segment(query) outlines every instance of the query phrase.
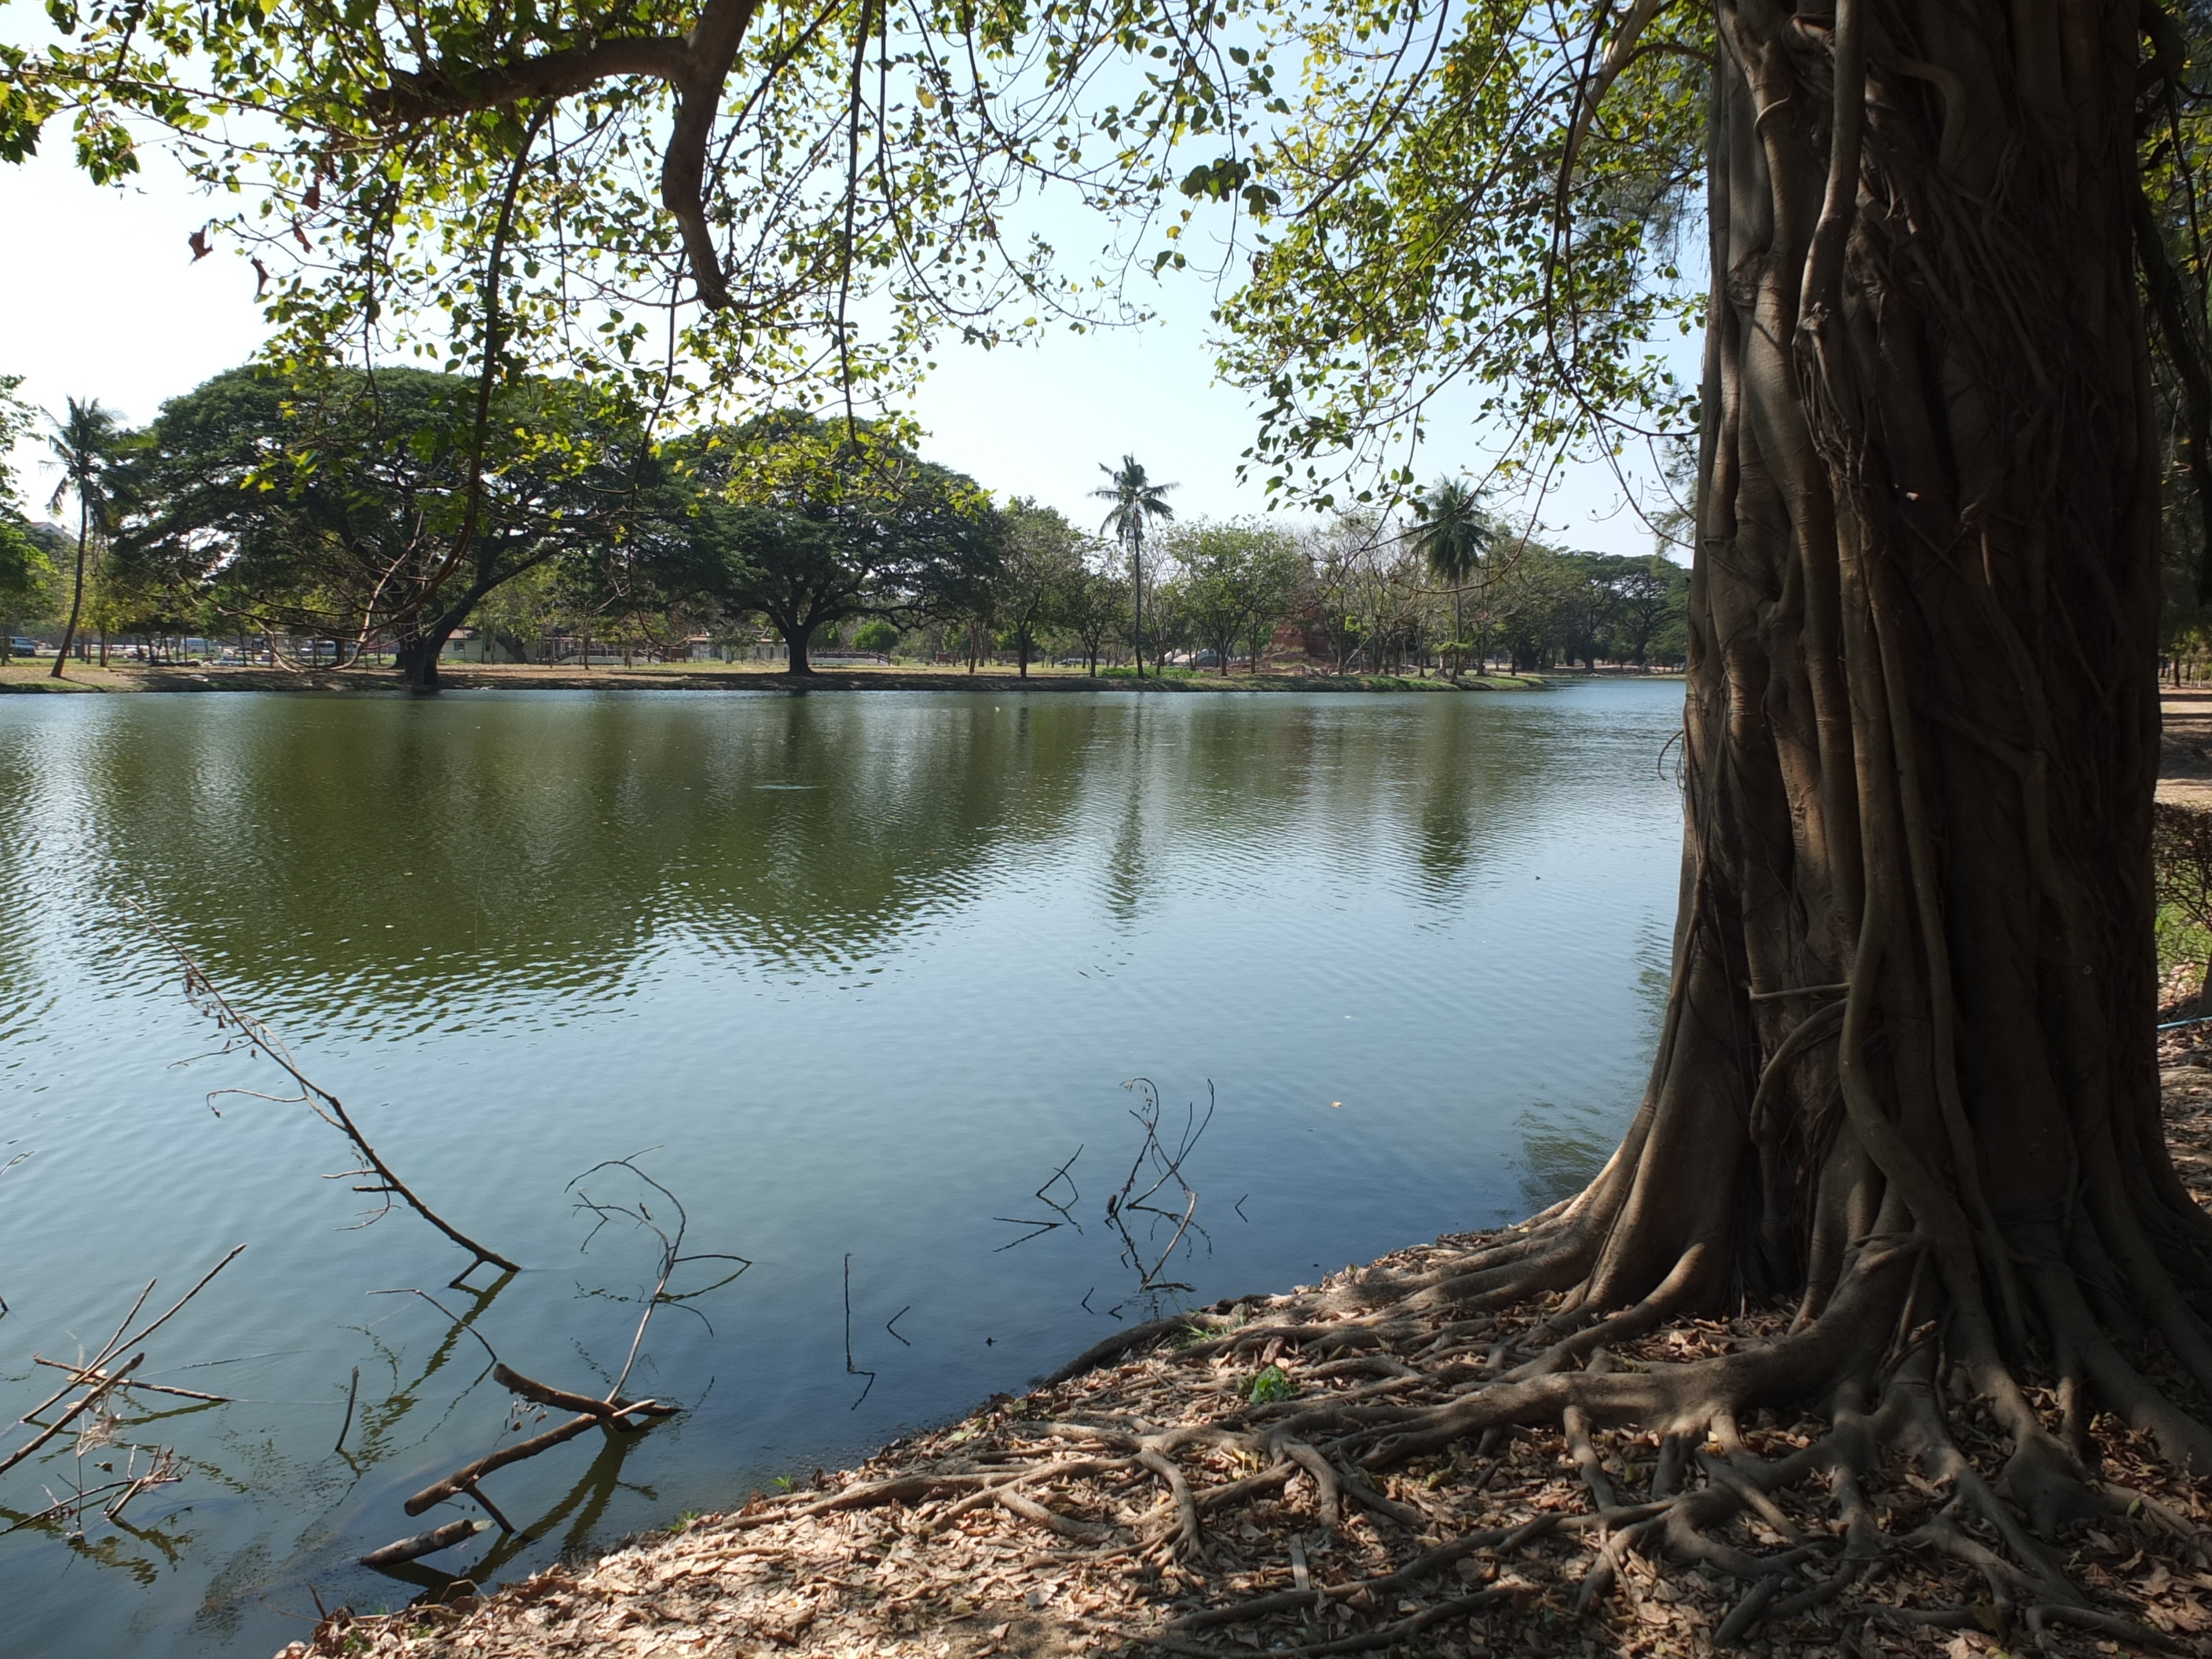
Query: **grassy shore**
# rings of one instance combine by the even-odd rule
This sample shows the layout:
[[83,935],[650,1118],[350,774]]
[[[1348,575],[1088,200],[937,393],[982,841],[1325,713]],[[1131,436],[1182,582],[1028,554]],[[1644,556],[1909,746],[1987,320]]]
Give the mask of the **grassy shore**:
[[[440,672],[446,690],[902,690],[1152,693],[1328,691],[1404,692],[1528,691],[1544,688],[1540,677],[1468,677],[1461,680],[1389,676],[1277,673],[1219,675],[1178,671],[1139,681],[1127,670],[1091,676],[1079,669],[1034,666],[1026,679],[1006,669],[978,670],[842,664],[796,677],[773,665],[684,663],[621,668],[449,664]],[[391,670],[380,667],[304,670],[259,667],[171,667],[114,664],[106,669],[72,662],[63,681],[51,678],[52,658],[0,665],[0,693],[168,692],[242,690],[341,693],[392,692],[398,688]]]

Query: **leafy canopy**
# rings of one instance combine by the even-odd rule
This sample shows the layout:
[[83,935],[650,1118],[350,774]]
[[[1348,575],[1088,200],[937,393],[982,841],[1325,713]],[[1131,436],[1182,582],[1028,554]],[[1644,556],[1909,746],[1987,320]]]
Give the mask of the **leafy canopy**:
[[[410,353],[449,373],[580,374],[653,422],[673,412],[820,404],[824,386],[877,404],[896,399],[948,330],[990,344],[1031,327],[1124,316],[1123,273],[1211,264],[1234,276],[1221,308],[1224,373],[1262,397],[1264,425],[1253,453],[1273,488],[1329,503],[1346,470],[1389,460],[1391,489],[1411,486],[1409,456],[1449,386],[1474,388],[1453,418],[1485,417],[1516,453],[1602,453],[1686,429],[1692,402],[1648,341],[1699,319],[1674,253],[1698,179],[1711,23],[1703,8],[1616,9],[1575,0],[48,0],[53,39],[0,58],[0,155],[21,156],[63,121],[94,178],[127,174],[143,143],[168,143],[216,194],[210,234],[252,258],[284,362],[377,363]],[[1023,231],[1038,191],[1063,188],[1111,217],[1103,263]]]
[[1181,139],[1242,133],[1249,109],[1279,102],[1261,21],[1269,0],[48,0],[53,39],[0,59],[0,155],[21,157],[66,118],[86,171],[109,180],[134,170],[140,143],[166,142],[222,204],[210,232],[252,257],[285,357],[371,362],[412,352],[449,371],[511,356],[511,372],[561,369],[625,386],[641,404],[816,402],[822,386],[891,389],[921,369],[932,339],[949,327],[989,343],[1054,319],[1082,322],[1104,300],[1053,270],[1052,248],[1007,222],[1041,185],[1069,185],[1097,207],[1145,214],[1168,183],[1163,156]]
[[477,386],[465,378],[425,370],[334,371],[291,377],[251,368],[230,371],[167,403],[112,477],[122,510],[114,553],[119,573],[149,589],[204,597],[222,616],[253,627],[362,640],[422,633],[435,620],[451,625],[493,588],[560,555],[617,539],[626,528],[638,477],[628,465],[640,448],[620,407],[609,408],[584,385],[521,378],[502,386],[489,404],[485,442],[477,441]]
[[916,457],[894,430],[783,413],[695,437],[674,450],[666,522],[684,536],[691,586],[733,610],[760,611],[800,651],[815,631],[855,617],[884,617],[902,625],[921,617],[972,609],[999,574],[1002,530],[986,492],[966,477]]

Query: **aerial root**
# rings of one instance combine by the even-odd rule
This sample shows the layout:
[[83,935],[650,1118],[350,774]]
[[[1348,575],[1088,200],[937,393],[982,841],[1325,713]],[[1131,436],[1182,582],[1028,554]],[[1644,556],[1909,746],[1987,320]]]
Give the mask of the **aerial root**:
[[2096,1633],[2154,1650],[2181,1654],[2193,1654],[2196,1649],[2165,1633],[2113,1614],[2085,1607],[2066,1604],[2034,1605],[2022,1610],[2022,1618],[2030,1631],[2040,1639],[2048,1624],[2069,1624]]
[[1282,1444],[1283,1452],[1312,1477],[1316,1491],[1316,1512],[1323,1526],[1333,1528],[1340,1524],[1342,1519],[1341,1484],[1335,1470],[1317,1449],[1303,1443],[1291,1442]]
[[1015,1483],[990,1489],[989,1497],[994,1503],[1018,1516],[1079,1542],[1095,1543],[1109,1542],[1116,1537],[1116,1529],[1111,1526],[1079,1521],[1054,1511],[1020,1491]]
[[1174,1502],[1176,1519],[1174,1529],[1153,1546],[1155,1552],[1163,1551],[1180,1558],[1208,1559],[1198,1509],[1188,1484],[1180,1469],[1164,1454],[1146,1445],[1138,1453],[1138,1460],[1165,1482]]
[[[2100,1610],[2063,1604],[2047,1604],[2016,1609],[2019,1622],[2040,1640],[2051,1625],[2065,1625],[2159,1651],[2195,1656],[2200,1650],[2171,1635]],[[1906,1629],[1984,1630],[1996,1613],[1990,1608],[1914,1609],[1874,1602],[1853,1609],[1869,1618]],[[2015,1622],[2008,1619],[1998,1619],[2000,1624]]]

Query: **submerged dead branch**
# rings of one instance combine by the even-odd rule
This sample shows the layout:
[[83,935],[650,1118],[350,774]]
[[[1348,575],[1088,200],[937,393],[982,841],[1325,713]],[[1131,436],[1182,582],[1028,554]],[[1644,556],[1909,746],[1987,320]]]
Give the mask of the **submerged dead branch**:
[[[507,1364],[484,1334],[417,1286],[376,1293],[414,1295],[443,1314],[456,1331],[465,1329],[490,1359],[489,1375],[517,1400],[576,1414],[532,1437],[483,1455],[414,1493],[402,1506],[410,1517],[459,1496],[477,1503],[506,1534],[525,1536],[481,1489],[485,1477],[568,1443],[598,1427],[615,1436],[631,1436],[681,1408],[655,1399],[630,1400],[623,1392],[639,1360],[653,1317],[662,1307],[681,1307],[708,1322],[692,1302],[740,1276],[752,1263],[732,1253],[686,1251],[689,1213],[672,1191],[637,1165],[635,1155],[597,1164],[569,1182],[578,1209],[595,1218],[583,1249],[609,1224],[623,1221],[653,1237],[659,1246],[653,1279],[619,1371],[604,1393],[597,1395],[542,1382]],[[398,1564],[447,1547],[467,1535],[448,1526],[387,1546],[363,1561],[377,1567]],[[643,1194],[628,1199],[594,1199],[582,1186],[587,1180],[618,1170],[658,1194],[660,1215]],[[701,1262],[736,1263],[735,1268],[694,1289],[673,1291],[670,1285],[680,1269]],[[520,1411],[510,1413],[510,1426],[520,1426]]]
[[308,1079],[276,1034],[258,1018],[235,1007],[191,956],[139,905],[126,896],[124,900],[142,924],[183,966],[185,995],[196,1011],[214,1020],[225,1036],[220,1054],[242,1050],[251,1056],[266,1055],[295,1083],[300,1093],[287,1097],[236,1088],[211,1091],[209,1103],[226,1097],[241,1097],[287,1104],[304,1103],[319,1117],[344,1135],[365,1162],[364,1167],[325,1177],[333,1180],[371,1176],[374,1180],[354,1189],[383,1200],[358,1225],[368,1226],[391,1212],[396,1198],[473,1257],[451,1283],[456,1285],[487,1262],[509,1273],[520,1271],[520,1264],[473,1239],[436,1212],[397,1174],[371,1143],[338,1097]]
[[206,1403],[231,1403],[230,1397],[201,1391],[125,1378],[111,1378],[99,1370],[82,1364],[52,1359],[33,1354],[33,1364],[71,1372],[74,1382],[111,1382],[126,1391],[155,1393]]
[[[1205,1229],[1194,1225],[1200,1195],[1183,1176],[1183,1166],[1211,1121],[1216,1104],[1212,1083],[1208,1082],[1208,1105],[1203,1115],[1187,1104],[1186,1120],[1172,1152],[1160,1136],[1162,1113],[1158,1091],[1149,1079],[1138,1078],[1123,1085],[1138,1095],[1139,1104],[1130,1112],[1145,1133],[1121,1190],[1108,1198],[1104,1217],[1121,1240],[1123,1263],[1139,1275],[1139,1295],[1192,1291],[1192,1285],[1164,1279],[1162,1272],[1190,1233],[1206,1237]],[[1179,1207],[1162,1206],[1152,1201],[1172,1183],[1182,1200]],[[1155,1250],[1152,1248],[1163,1224],[1173,1228],[1165,1247]],[[1140,1245],[1132,1228],[1139,1224],[1146,1229],[1146,1243]],[[1141,1224],[1133,1220],[1139,1215],[1148,1218]]]
[[[9,1157],[5,1162],[0,1162],[0,1176],[3,1176],[27,1160],[32,1155],[27,1152],[20,1152]],[[0,1296],[0,1318],[4,1318],[10,1311],[4,1296]]]
[[[1216,1109],[1213,1085],[1208,1083],[1208,1105],[1201,1115],[1192,1102],[1173,1146],[1163,1138],[1163,1110],[1158,1090],[1149,1079],[1135,1078],[1123,1085],[1139,1102],[1129,1113],[1141,1131],[1130,1167],[1121,1184],[1107,1196],[1102,1218],[1119,1246],[1119,1261],[1137,1278],[1134,1291],[1109,1307],[1092,1308],[1088,1291],[1081,1304],[1086,1311],[1119,1320],[1133,1302],[1146,1301],[1154,1314],[1174,1297],[1192,1291],[1191,1284],[1167,1277],[1166,1269],[1180,1249],[1188,1258],[1200,1240],[1211,1250],[1211,1237],[1196,1219],[1200,1194],[1185,1176],[1186,1164],[1209,1124]],[[1081,1146],[1052,1173],[1033,1194],[1056,1218],[994,1216],[994,1220],[1030,1230],[994,1248],[994,1254],[1006,1252],[1064,1227],[1084,1231],[1073,1212],[1082,1196],[1071,1172],[1085,1147]]]
[[359,1565],[374,1569],[403,1564],[444,1550],[474,1536],[481,1528],[477,1522],[466,1518],[392,1542],[360,1557]]
[[853,1352],[851,1326],[852,1313],[850,1282],[851,1277],[851,1253],[847,1252],[843,1260],[842,1283],[844,1319],[845,1367],[848,1376],[865,1376],[866,1380],[860,1393],[850,1404],[848,1411],[856,1411],[871,1392],[878,1372],[856,1366]]
[[[77,1463],[117,1440],[121,1422],[113,1404],[117,1396],[136,1389],[193,1401],[189,1411],[228,1402],[224,1396],[141,1381],[133,1375],[149,1357],[143,1345],[198,1296],[246,1247],[237,1245],[163,1312],[142,1324],[137,1320],[159,1281],[150,1281],[139,1293],[112,1334],[92,1355],[71,1363],[33,1355],[34,1364],[61,1370],[69,1377],[64,1385],[18,1418],[13,1426],[32,1431],[23,1441],[0,1456],[0,1475],[26,1462],[74,1427]],[[58,1498],[49,1487],[46,1507],[14,1516],[5,1532],[65,1519],[70,1538],[82,1539],[84,1516],[100,1497],[114,1494],[103,1510],[111,1524],[120,1525],[124,1509],[142,1492],[182,1480],[183,1462],[173,1449],[131,1447],[121,1477],[86,1488],[80,1474],[70,1492]],[[150,1461],[143,1473],[137,1466],[142,1449]]]

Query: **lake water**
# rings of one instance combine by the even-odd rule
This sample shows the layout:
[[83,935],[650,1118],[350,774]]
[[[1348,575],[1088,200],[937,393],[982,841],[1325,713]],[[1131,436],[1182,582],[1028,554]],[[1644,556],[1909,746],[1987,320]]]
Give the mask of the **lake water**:
[[[1662,1004],[1678,864],[1677,684],[1603,681],[1527,696],[464,693],[435,699],[238,696],[0,697],[0,1417],[13,1419],[61,1380],[31,1361],[96,1349],[149,1278],[172,1296],[239,1243],[240,1258],[149,1344],[143,1376],[233,1398],[219,1407],[147,1395],[101,1446],[61,1439],[1,1481],[0,1651],[28,1656],[268,1655],[326,1605],[398,1606],[441,1576],[361,1570],[360,1553],[475,1507],[404,1516],[408,1493],[523,1431],[481,1346],[401,1286],[428,1288],[525,1374],[592,1391],[620,1369],[659,1255],[631,1225],[592,1230],[568,1183],[600,1160],[631,1155],[688,1209],[687,1249],[750,1259],[736,1280],[653,1319],[635,1382],[688,1413],[617,1446],[595,1433],[490,1477],[484,1489],[532,1541],[484,1534],[434,1560],[489,1582],[839,1461],[1029,1382],[1126,1320],[1298,1281],[1437,1232],[1505,1222],[1574,1187],[1607,1152],[1641,1090]],[[276,1088],[270,1064],[225,1054],[126,896],[174,935],[236,1003],[269,1022],[430,1203],[526,1268],[488,1296],[443,1289],[466,1258],[405,1212],[358,1230],[345,1144],[302,1107],[210,1091]],[[1135,1078],[1156,1085],[1170,1145],[1212,1097],[1215,1111],[1181,1166],[1197,1206],[1179,1247],[1157,1216],[1125,1242],[1103,1215],[1144,1147]],[[83,1532],[23,1516],[129,1468],[130,1448],[175,1448],[186,1475]],[[621,1170],[600,1171],[582,1190],[671,1212]],[[1172,1180],[1152,1202],[1182,1217],[1189,1200]]]

